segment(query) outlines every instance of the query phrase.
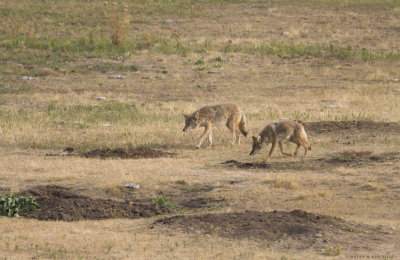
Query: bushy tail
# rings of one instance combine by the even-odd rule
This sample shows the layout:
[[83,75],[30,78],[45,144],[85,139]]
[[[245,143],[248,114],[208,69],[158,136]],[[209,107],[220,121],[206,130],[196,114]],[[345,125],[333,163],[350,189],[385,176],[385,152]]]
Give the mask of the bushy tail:
[[241,120],[239,124],[239,129],[242,134],[246,137],[247,137],[248,132],[246,116],[245,116],[244,112],[241,112]]

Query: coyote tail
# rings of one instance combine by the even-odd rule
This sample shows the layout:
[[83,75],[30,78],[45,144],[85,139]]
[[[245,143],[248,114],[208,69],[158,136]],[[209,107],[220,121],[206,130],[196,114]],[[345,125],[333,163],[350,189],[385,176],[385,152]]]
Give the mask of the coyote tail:
[[247,137],[248,131],[246,119],[246,117],[243,111],[241,113],[241,119],[239,125],[239,129],[242,134],[246,137]]

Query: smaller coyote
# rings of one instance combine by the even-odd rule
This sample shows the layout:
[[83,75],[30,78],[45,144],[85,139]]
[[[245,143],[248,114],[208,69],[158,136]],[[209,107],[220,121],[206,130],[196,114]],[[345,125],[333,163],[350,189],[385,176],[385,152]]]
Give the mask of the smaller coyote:
[[263,143],[267,144],[272,143],[272,146],[268,156],[266,159],[267,160],[271,157],[275,150],[278,143],[280,148],[281,153],[288,156],[292,156],[292,154],[284,152],[282,141],[288,141],[297,144],[294,154],[295,157],[299,151],[301,145],[305,150],[304,157],[307,157],[308,150],[311,150],[311,146],[308,141],[306,133],[302,124],[294,121],[286,121],[282,122],[277,122],[269,124],[265,127],[257,137],[253,136],[253,141],[252,150],[249,155],[253,155],[260,151]]
[[247,136],[248,131],[246,123],[246,117],[243,111],[235,104],[218,104],[220,105],[209,106],[205,106],[199,109],[190,115],[184,115],[185,119],[185,126],[183,129],[184,132],[194,129],[200,126],[205,128],[204,132],[201,136],[198,143],[195,147],[197,150],[201,145],[205,138],[208,136],[209,144],[210,148],[212,144],[212,134],[211,127],[214,125],[226,125],[232,132],[232,145],[234,145],[236,141],[240,145],[240,132],[245,136]]

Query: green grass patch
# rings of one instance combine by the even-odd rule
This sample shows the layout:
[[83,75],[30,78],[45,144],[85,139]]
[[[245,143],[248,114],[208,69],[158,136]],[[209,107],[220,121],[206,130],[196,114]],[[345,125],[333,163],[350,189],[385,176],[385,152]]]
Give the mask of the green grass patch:
[[174,209],[178,207],[180,205],[176,202],[170,201],[169,200],[167,197],[163,196],[155,196],[157,197],[153,198],[153,203],[155,203],[159,205],[161,207],[167,207],[171,209]]
[[13,194],[6,194],[1,196],[0,197],[0,215],[5,216],[11,217],[18,216],[21,214],[27,213],[27,212],[35,210],[39,208],[39,204],[35,203],[36,197],[30,196],[21,196]]
[[20,83],[16,82],[0,82],[0,94],[18,94],[30,92],[33,90],[33,86],[31,84],[24,82]]

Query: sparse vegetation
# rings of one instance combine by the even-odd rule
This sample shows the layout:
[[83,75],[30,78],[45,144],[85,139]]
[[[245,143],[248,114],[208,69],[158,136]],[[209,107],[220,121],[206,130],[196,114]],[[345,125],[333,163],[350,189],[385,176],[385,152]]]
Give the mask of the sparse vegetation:
[[35,202],[36,198],[32,196],[21,196],[14,194],[7,194],[0,196],[0,215],[4,216],[13,217],[38,209],[41,206]]
[[[386,251],[390,257],[397,247],[400,212],[395,200],[398,189],[400,114],[399,91],[400,35],[398,31],[400,4],[394,0],[376,0],[282,1],[192,0],[156,1],[108,1],[64,1],[2,0],[0,7],[0,194],[43,185],[59,185],[97,199],[108,199],[126,203],[128,212],[138,200],[171,214],[197,217],[229,213],[301,210],[336,217],[359,224],[364,223],[374,228],[380,225],[385,233],[335,228],[331,232],[313,233],[305,238],[316,240],[298,249],[302,234],[286,234],[278,241],[216,235],[221,229],[233,227],[223,218],[221,228],[207,223],[208,233],[172,229],[165,225],[153,225],[161,216],[144,219],[121,219],[117,207],[107,211],[110,218],[103,221],[51,222],[22,218],[2,218],[0,230],[0,250],[4,258],[26,259],[31,258],[155,258],[290,259],[315,259],[319,257],[362,255],[360,243],[373,255]],[[183,134],[183,113],[190,113],[202,106],[219,103],[238,103],[246,113],[250,136],[241,139],[241,146],[230,147],[231,137],[223,126],[212,131],[215,145],[212,149],[191,149],[201,130]],[[303,121],[312,146],[309,160],[281,155],[278,148],[271,161],[264,163],[265,153],[250,158],[251,135],[259,133],[266,123],[288,119]],[[130,152],[141,147],[149,147],[175,154],[171,157],[125,159],[81,158],[80,153],[93,150]],[[244,221],[237,224],[246,231],[259,223]],[[285,151],[293,153],[296,145],[285,145]],[[87,214],[74,205],[73,210],[83,215]],[[220,164],[233,159],[237,164]],[[187,203],[197,203],[195,208],[187,207]],[[347,244],[343,249],[337,242]]]
[[331,247],[333,246],[326,248],[324,252],[324,255],[329,256],[338,256],[340,255],[342,250],[342,246],[336,247]]
[[174,209],[178,207],[178,203],[171,201],[166,197],[164,196],[155,196],[157,197],[153,198],[153,203],[155,203],[159,205],[161,207],[167,207],[171,209]]

